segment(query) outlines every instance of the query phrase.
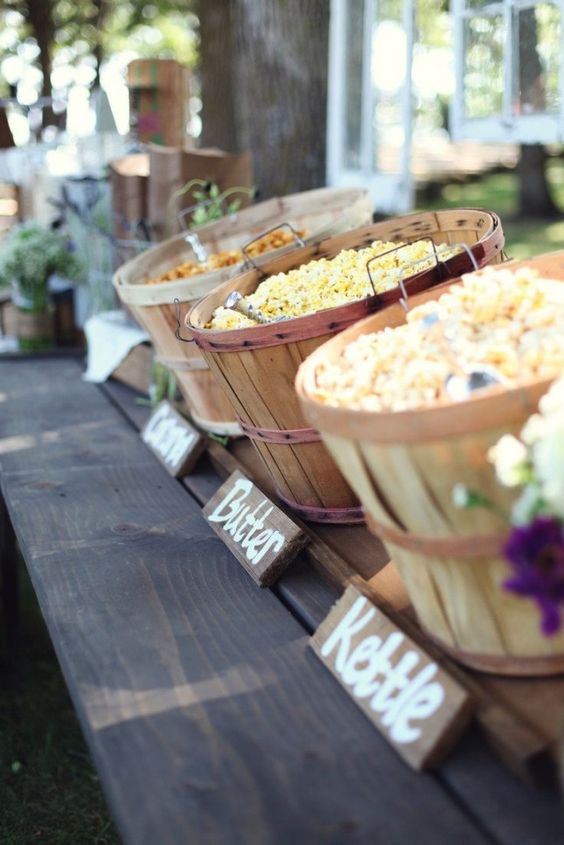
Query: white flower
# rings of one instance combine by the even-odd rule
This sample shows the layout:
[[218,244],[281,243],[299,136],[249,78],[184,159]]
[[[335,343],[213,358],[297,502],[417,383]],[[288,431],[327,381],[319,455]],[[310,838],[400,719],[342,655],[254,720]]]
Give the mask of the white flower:
[[520,434],[520,438],[526,445],[530,446],[543,438],[546,431],[546,421],[544,417],[539,414],[533,414],[527,421]]
[[551,386],[545,395],[539,400],[539,409],[543,415],[549,415],[555,412],[562,415],[564,408],[564,378],[558,378]]
[[512,435],[507,434],[502,436],[498,442],[488,451],[488,458],[494,464],[497,477],[500,483],[508,487],[517,486],[523,482],[523,471],[525,467],[527,459],[527,450],[525,446],[522,442]]
[[564,518],[564,430],[556,428],[550,434],[533,445],[532,452],[534,469],[541,489],[542,496],[555,516]]

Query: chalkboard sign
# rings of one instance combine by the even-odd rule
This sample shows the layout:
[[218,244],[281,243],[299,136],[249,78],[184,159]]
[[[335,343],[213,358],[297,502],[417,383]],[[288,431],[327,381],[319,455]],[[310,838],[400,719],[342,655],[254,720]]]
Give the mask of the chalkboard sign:
[[310,640],[314,651],[365,714],[407,762],[415,769],[427,768],[437,764],[465,728],[471,711],[469,694],[378,608],[355,587],[350,585]]
[[146,443],[172,476],[181,477],[190,473],[194,468],[199,458],[206,447],[206,438],[195,428],[175,409],[171,403],[165,400],[159,404],[151,416],[141,433],[142,440]]
[[273,583],[307,541],[307,535],[248,479],[240,471],[235,471],[206,505],[203,512],[209,524],[228,547],[246,570],[260,586],[267,586]]

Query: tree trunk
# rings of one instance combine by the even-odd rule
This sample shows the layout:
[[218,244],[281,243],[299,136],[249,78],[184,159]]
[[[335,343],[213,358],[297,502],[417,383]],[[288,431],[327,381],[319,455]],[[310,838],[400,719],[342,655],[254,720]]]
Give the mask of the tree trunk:
[[239,152],[235,114],[235,88],[233,72],[233,39],[232,0],[199,0],[197,8],[200,25],[201,87],[202,107],[202,129],[201,142],[203,146],[215,146],[231,152]]
[[559,214],[558,208],[555,204],[551,194],[546,171],[547,153],[545,147],[539,144],[521,145],[519,162],[517,168],[519,184],[518,216],[524,218],[551,218]]
[[104,57],[103,44],[102,39],[103,31],[109,9],[107,0],[93,0],[93,4],[95,8],[95,17],[93,23],[97,33],[96,39],[93,50],[93,54],[95,58],[96,64],[95,68],[96,72],[96,76],[92,87],[96,89],[100,87],[100,74],[101,64]]
[[[53,0],[26,0],[27,19],[40,51],[39,56],[39,64],[43,76],[41,96],[50,98],[52,94],[51,76],[52,64],[52,50],[55,34],[55,26],[53,12]],[[50,104],[43,107],[42,118],[43,127],[57,123]]]
[[[546,166],[548,157],[545,148],[540,144],[521,145],[517,170],[519,183],[518,216],[524,218],[536,217],[549,218],[559,213],[552,197],[547,177]],[[537,48],[538,34],[537,29],[536,10],[532,8],[518,11],[519,37],[518,69],[519,73],[519,111],[542,112],[546,106],[542,64]]]
[[[228,145],[231,149],[251,151],[256,184],[262,198],[315,188],[325,184],[326,112],[329,6],[328,0],[265,0],[223,0],[212,3],[201,0],[200,7],[204,141],[209,144]],[[210,42],[209,26],[212,16],[217,14],[216,6],[229,10],[222,22],[216,19],[214,24],[215,40]],[[217,36],[222,26],[225,31]]]

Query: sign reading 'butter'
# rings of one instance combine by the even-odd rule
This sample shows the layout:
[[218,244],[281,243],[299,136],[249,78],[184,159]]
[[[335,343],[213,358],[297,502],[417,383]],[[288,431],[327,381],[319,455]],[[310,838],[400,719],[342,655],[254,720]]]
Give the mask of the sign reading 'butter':
[[160,403],[152,414],[141,433],[142,440],[146,443],[173,477],[180,477],[191,472],[206,447],[205,437],[191,425],[166,399]]
[[261,586],[267,586],[273,583],[307,541],[305,533],[251,482],[240,471],[235,471],[227,480],[205,507],[203,513],[210,525],[256,582]]
[[466,726],[471,708],[468,694],[417,645],[400,630],[354,586],[350,585],[311,639],[313,649],[361,709],[411,766],[418,769],[437,764]]

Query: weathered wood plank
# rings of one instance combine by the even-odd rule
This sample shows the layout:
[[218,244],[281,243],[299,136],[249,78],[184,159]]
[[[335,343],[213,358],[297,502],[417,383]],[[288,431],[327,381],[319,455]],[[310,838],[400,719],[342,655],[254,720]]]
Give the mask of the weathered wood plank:
[[143,446],[141,453],[129,426],[106,401],[102,401],[97,389],[81,380],[82,364],[75,359],[66,357],[41,360],[14,359],[8,362],[0,360],[0,410],[0,466],[4,472],[31,469],[36,466],[95,466],[104,463],[124,464],[136,459],[145,459],[157,462]]
[[[549,845],[564,838],[561,807],[557,796],[532,790],[514,778],[501,765],[475,729],[442,767],[440,775],[458,800],[472,808],[472,812],[488,832],[506,845],[512,845],[525,840],[533,845]],[[275,588],[275,592],[311,632],[327,614],[337,595],[338,591],[316,576],[309,564],[301,561],[291,568]],[[202,505],[221,484],[205,457],[199,467],[201,478],[190,477],[187,485]],[[119,398],[122,403],[131,405],[132,391]]]
[[[213,537],[197,506],[163,470],[134,466],[40,470],[3,476],[4,492],[53,642],[124,840],[137,845],[160,843],[274,843],[402,841],[480,843],[488,841],[432,779],[413,774],[392,752],[307,649],[307,635],[270,591],[258,591],[223,545]],[[410,813],[399,812],[409,794]]]

